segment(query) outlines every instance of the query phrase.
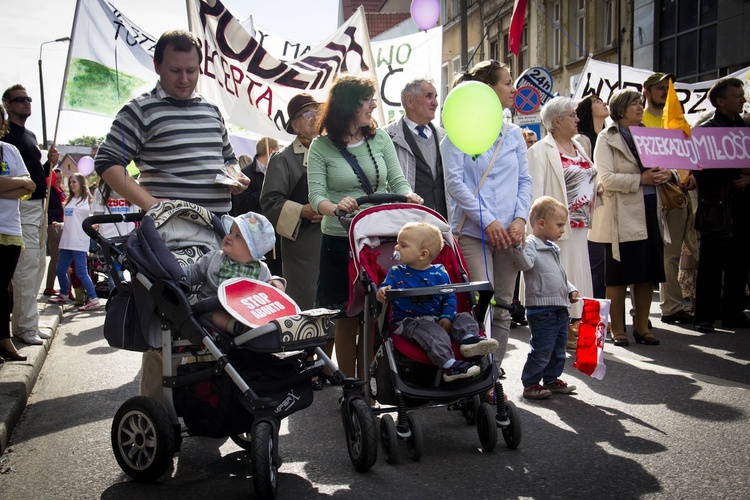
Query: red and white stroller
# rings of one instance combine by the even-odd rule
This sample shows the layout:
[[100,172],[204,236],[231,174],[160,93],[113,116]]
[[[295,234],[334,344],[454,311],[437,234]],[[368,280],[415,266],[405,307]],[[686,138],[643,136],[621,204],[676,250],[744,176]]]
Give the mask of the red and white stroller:
[[[371,397],[382,406],[373,408],[375,414],[384,414],[380,420],[380,440],[388,463],[395,463],[397,441],[405,439],[411,459],[418,460],[422,453],[421,424],[412,410],[424,408],[446,407],[450,410],[460,410],[468,424],[476,424],[481,444],[486,452],[496,447],[498,426],[507,445],[513,449],[519,446],[521,439],[521,425],[519,413],[514,404],[506,400],[492,355],[475,360],[482,370],[476,377],[447,383],[442,380],[442,370],[430,362],[426,354],[417,344],[390,332],[390,303],[398,297],[422,297],[445,293],[456,293],[458,312],[471,312],[483,331],[494,290],[489,282],[470,282],[463,257],[447,223],[440,214],[426,207],[393,201],[405,201],[405,197],[394,195],[376,195],[359,199],[358,203],[384,203],[361,210],[350,220],[349,239],[353,258],[350,262],[350,299],[348,315],[364,312],[364,332],[370,332],[372,317],[379,316],[379,325],[375,343],[376,354],[366,375],[366,389]],[[376,299],[377,290],[393,263],[392,257],[398,233],[406,222],[423,221],[437,226],[443,234],[445,246],[434,262],[444,265],[454,285],[403,290],[388,290],[384,307]],[[494,389],[494,405],[484,401],[485,394]],[[370,359],[369,342],[364,342],[364,359]],[[462,359],[458,345],[453,345],[456,359]],[[391,414],[397,412],[396,423]],[[498,305],[510,309],[511,305]]]

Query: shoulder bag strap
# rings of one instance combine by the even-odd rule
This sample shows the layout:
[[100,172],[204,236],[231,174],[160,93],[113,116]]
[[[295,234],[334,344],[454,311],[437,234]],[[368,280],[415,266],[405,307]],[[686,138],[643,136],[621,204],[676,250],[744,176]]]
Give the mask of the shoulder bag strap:
[[349,163],[355,174],[359,179],[367,195],[373,194],[373,190],[369,180],[364,172],[361,168],[353,154],[347,150],[346,146],[335,145],[340,152],[344,159]]
[[[485,181],[490,171],[491,171],[497,156],[499,152],[502,147],[505,137],[506,125],[504,122],[502,132],[501,139],[488,165],[473,194],[476,197],[481,187]],[[459,234],[464,225],[466,221],[467,216],[465,212],[458,226],[456,233]]]

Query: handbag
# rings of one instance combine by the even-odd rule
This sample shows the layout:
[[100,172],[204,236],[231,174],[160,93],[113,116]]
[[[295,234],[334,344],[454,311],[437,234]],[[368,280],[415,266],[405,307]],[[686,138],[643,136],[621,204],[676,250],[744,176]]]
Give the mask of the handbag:
[[681,188],[672,182],[667,182],[657,186],[660,196],[663,210],[681,209],[687,207],[687,196]]

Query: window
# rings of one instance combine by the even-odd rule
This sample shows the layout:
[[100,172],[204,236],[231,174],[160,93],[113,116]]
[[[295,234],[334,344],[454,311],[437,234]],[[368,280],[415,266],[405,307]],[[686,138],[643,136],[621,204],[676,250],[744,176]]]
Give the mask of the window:
[[452,7],[451,18],[454,19],[458,18],[460,15],[460,0],[452,0],[451,5],[452,3]]
[[498,43],[497,39],[490,41],[489,46],[489,53],[490,59],[494,59],[499,60],[501,59],[500,55],[498,51]]
[[616,44],[616,0],[603,0],[599,13],[599,25],[601,29],[599,37],[599,44],[602,49],[611,48]]
[[561,63],[561,34],[560,30],[561,12],[560,1],[556,0],[550,4],[550,8],[548,10],[552,19],[552,23],[548,25],[548,55],[547,62],[549,67],[554,69],[560,67]]
[[576,0],[571,3],[571,21],[570,25],[573,42],[571,44],[570,56],[571,60],[576,60],[585,56],[587,52],[586,48],[586,23],[585,25],[586,4],[585,0]]
[[717,48],[717,0],[661,0],[657,3],[659,34],[657,56],[655,67],[658,71],[675,73],[681,81],[697,81],[716,76]]
[[525,25],[522,32],[522,37],[518,55],[517,62],[518,62],[515,74],[519,75],[527,68],[529,64],[528,47],[527,27]]
[[452,60],[452,74],[455,75],[462,72],[461,61],[460,55]]

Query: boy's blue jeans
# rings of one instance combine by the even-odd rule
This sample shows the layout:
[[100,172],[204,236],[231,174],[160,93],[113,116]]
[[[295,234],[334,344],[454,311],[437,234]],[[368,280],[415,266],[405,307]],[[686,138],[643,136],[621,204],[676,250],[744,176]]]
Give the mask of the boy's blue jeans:
[[548,383],[555,382],[563,372],[566,356],[566,347],[569,324],[569,313],[565,306],[560,308],[534,313],[533,308],[527,309],[527,318],[531,332],[530,345],[530,351],[523,369],[521,379],[525,388],[541,382]]

